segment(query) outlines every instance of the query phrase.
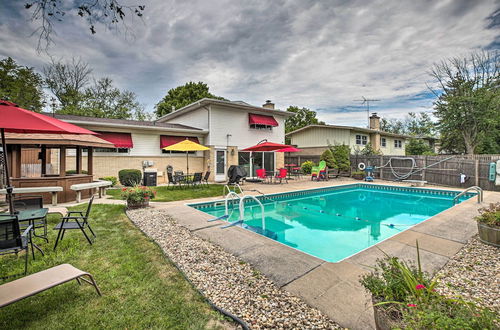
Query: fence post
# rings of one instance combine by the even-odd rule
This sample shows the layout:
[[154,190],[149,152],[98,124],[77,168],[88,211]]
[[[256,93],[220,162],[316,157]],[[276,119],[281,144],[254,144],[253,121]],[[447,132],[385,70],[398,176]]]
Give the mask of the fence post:
[[475,185],[478,186],[479,186],[479,159],[475,159]]
[[421,175],[422,173],[422,179],[420,180],[425,181],[425,174],[426,170],[425,169],[427,165],[427,156],[424,156],[423,163],[422,169],[423,168]]
[[383,166],[383,154],[382,156],[381,154],[379,158],[380,164],[380,178],[382,181],[383,177],[383,167],[382,168],[381,166]]

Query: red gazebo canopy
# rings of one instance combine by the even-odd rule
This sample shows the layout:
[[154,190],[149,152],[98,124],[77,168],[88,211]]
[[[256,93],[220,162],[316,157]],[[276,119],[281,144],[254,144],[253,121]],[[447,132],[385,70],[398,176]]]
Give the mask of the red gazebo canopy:
[[31,111],[19,107],[14,103],[0,99],[0,128],[4,128],[6,132],[19,133],[40,133],[63,134],[85,134],[96,135],[96,133],[84,128],[59,120],[55,118]]
[[264,142],[244,149],[241,151],[277,151],[277,150],[291,147],[291,146],[283,144],[274,143],[270,142]]

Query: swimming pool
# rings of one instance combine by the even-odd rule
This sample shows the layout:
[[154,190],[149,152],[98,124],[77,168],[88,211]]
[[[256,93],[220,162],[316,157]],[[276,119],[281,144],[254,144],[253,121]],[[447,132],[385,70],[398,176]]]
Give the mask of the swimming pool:
[[[453,199],[459,192],[445,190],[379,185],[360,183],[261,196],[257,196],[264,206],[265,212],[265,222],[262,221],[260,204],[252,200],[245,200],[244,215],[244,228],[265,236],[291,247],[330,262],[338,262],[415,225],[453,206]],[[225,211],[224,203],[217,202],[190,204],[188,205],[216,217],[224,215]],[[237,201],[229,204],[230,223],[236,221],[240,218]],[[460,198],[459,203],[472,197],[475,193],[469,193]]]

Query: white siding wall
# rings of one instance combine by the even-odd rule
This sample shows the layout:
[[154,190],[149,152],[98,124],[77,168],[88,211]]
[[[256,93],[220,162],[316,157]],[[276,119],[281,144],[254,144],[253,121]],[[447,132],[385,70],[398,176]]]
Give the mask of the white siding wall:
[[327,147],[329,142],[331,145],[337,144],[342,144],[351,145],[350,137],[350,133],[348,129],[340,129],[322,128],[318,127],[316,128],[306,129],[291,136],[291,144],[296,145],[300,148],[317,147]]
[[[248,112],[244,110],[221,107],[215,106],[211,106],[210,123],[209,144],[215,146],[236,146],[240,149],[254,145],[260,141],[266,139],[271,142],[280,143],[284,143],[284,117],[271,114],[278,122],[279,126],[272,129],[272,131],[251,129],[249,126],[249,121]],[[231,134],[228,142],[227,139],[227,134]]]
[[207,129],[209,128],[208,117],[208,110],[204,108],[199,109],[195,110],[180,116],[168,121],[170,123],[182,124],[196,128]]

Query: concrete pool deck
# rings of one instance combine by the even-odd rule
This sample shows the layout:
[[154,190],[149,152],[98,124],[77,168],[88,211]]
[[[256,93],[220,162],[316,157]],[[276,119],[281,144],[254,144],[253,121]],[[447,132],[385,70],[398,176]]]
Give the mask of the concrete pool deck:
[[[485,191],[483,204],[478,204],[475,197],[442,212],[419,224],[338,263],[331,263],[294,249],[268,238],[238,227],[220,228],[224,221],[206,222],[213,216],[185,205],[189,203],[220,200],[221,197],[164,203],[150,203],[154,207],[160,209],[195,234],[216,244],[248,263],[264,274],[278,286],[301,298],[310,305],[318,309],[342,326],[357,329],[365,329],[374,328],[373,314],[370,297],[358,282],[359,276],[367,272],[384,253],[412,261],[416,259],[416,239],[418,241],[422,263],[424,270],[434,273],[443,267],[453,255],[457,253],[471,237],[477,233],[477,227],[473,217],[477,215],[477,209],[490,203],[500,201],[500,192]],[[243,187],[245,193],[252,194],[249,190],[256,189],[266,194],[331,186],[361,182],[349,179],[339,179],[326,182],[292,181],[288,184],[279,185],[247,184]],[[378,181],[372,184],[396,185],[407,186],[409,185],[385,181]],[[434,189],[459,190],[445,187],[427,186]]]

